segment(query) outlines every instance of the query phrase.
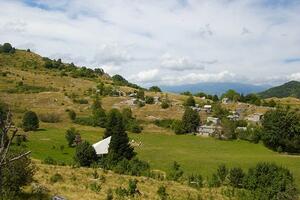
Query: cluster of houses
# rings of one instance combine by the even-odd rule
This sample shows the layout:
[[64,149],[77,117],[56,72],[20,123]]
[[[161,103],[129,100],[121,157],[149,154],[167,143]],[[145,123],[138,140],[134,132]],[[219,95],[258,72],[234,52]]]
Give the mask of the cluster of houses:
[[212,106],[210,105],[205,105],[202,107],[199,106],[199,104],[194,105],[196,106],[191,106],[192,109],[198,112],[199,112],[203,111],[207,113],[211,113],[212,109]]

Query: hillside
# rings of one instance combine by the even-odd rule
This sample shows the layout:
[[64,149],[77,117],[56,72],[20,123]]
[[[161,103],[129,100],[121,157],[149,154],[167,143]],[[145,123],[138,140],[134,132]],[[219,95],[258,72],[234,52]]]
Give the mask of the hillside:
[[277,98],[291,97],[300,98],[300,82],[296,81],[291,81],[282,85],[275,87],[269,89],[263,92],[259,93],[259,95],[263,98],[279,97]]
[[161,86],[161,88],[165,91],[177,93],[186,92],[184,91],[189,91],[193,93],[204,92],[208,94],[215,95],[213,94],[221,95],[230,89],[233,89],[239,93],[246,94],[253,93],[257,93],[265,90],[270,87],[267,85],[255,85],[239,83],[221,82],[220,83],[216,82],[216,83],[212,82],[208,82],[206,83],[190,84],[186,85],[170,86]]

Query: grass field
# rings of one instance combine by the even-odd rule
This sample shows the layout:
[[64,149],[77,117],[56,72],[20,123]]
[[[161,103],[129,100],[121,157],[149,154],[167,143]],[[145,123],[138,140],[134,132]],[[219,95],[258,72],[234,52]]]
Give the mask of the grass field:
[[[216,169],[218,165],[223,163],[230,167],[235,166],[239,166],[245,169],[256,164],[256,163],[265,161],[269,162],[273,162],[286,167],[293,172],[298,187],[300,190],[300,157],[281,154],[276,153],[266,148],[261,144],[254,144],[244,141],[222,141],[211,138],[205,138],[188,135],[173,135],[153,134],[148,133],[144,134],[129,134],[130,138],[138,142],[142,142],[141,146],[135,149],[141,159],[148,161],[154,169],[158,169],[168,171],[173,161],[179,162],[186,173],[199,173],[204,177],[208,176]],[[65,129],[46,128],[47,129],[29,133],[29,140],[26,144],[32,151],[33,158],[41,159],[50,156],[57,160],[68,162],[72,162],[73,158],[74,148],[68,148],[65,138]],[[101,139],[103,134],[103,129],[89,128],[85,130],[80,130],[82,139],[87,140],[93,143]],[[63,150],[59,149],[61,145],[65,146]]]

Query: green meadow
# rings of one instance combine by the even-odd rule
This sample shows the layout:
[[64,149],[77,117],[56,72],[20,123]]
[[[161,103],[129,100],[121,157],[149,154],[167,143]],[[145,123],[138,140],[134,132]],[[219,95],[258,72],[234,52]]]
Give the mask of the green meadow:
[[[300,188],[300,157],[276,153],[266,148],[261,144],[253,144],[246,141],[222,141],[211,138],[206,138],[189,135],[169,135],[145,133],[143,134],[129,134],[130,138],[134,140],[138,143],[141,142],[140,146],[135,148],[139,158],[143,160],[148,161],[153,169],[159,169],[164,171],[168,171],[173,161],[177,161],[182,167],[186,173],[198,173],[205,177],[210,175],[216,169],[218,165],[223,163],[230,167],[239,166],[245,169],[254,165],[258,162],[273,162],[288,168],[293,172],[298,188]],[[65,138],[65,129],[48,128],[35,132],[29,132],[28,142],[26,142],[28,149],[32,150],[32,157],[38,159],[42,160],[48,156],[50,156],[56,160],[68,163],[72,162],[75,149],[68,147]],[[99,141],[102,137],[103,133],[103,129],[91,130],[80,131],[83,140],[87,140],[91,143]]]

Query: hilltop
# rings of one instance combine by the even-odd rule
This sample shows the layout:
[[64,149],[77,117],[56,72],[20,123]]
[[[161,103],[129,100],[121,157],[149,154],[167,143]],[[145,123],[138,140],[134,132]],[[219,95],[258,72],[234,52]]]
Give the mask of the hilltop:
[[291,97],[300,98],[300,82],[296,81],[291,81],[282,85],[275,87],[269,89],[258,94],[263,98],[279,97],[277,98]]

